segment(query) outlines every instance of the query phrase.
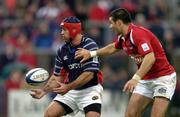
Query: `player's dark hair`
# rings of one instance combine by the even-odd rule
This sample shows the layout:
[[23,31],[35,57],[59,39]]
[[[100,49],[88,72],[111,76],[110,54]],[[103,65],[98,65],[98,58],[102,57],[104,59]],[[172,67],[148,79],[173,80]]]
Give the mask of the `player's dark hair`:
[[129,13],[126,9],[121,8],[113,10],[110,14],[110,17],[112,17],[112,19],[114,22],[118,20],[122,20],[123,22],[123,23],[127,24],[131,22],[131,18]]
[[77,17],[71,16],[73,17],[68,17],[63,20],[63,22],[70,23],[81,23],[79,19]]

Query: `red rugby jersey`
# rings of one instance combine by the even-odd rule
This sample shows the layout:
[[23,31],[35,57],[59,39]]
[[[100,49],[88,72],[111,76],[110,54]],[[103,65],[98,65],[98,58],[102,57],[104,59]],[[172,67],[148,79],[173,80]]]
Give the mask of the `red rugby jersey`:
[[133,60],[136,60],[136,63],[138,67],[139,68],[145,55],[151,52],[154,52],[156,60],[149,72],[142,78],[144,80],[149,79],[153,79],[161,76],[168,75],[174,72],[174,68],[170,65],[167,59],[163,48],[161,44],[155,35],[147,29],[143,27],[137,26],[131,23],[129,26],[128,31],[128,32],[125,37],[124,37],[120,35],[118,39],[115,42],[115,47],[119,49],[123,49]]

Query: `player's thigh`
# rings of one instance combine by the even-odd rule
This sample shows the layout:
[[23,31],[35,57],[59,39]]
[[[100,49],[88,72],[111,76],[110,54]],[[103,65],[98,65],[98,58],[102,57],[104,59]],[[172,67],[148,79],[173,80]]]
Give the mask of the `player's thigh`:
[[52,101],[50,105],[48,107],[45,112],[44,117],[59,117],[64,115],[65,113],[65,111],[63,107],[56,101]]
[[152,99],[142,95],[135,93],[133,93],[129,101],[126,111],[125,116],[128,117],[139,117],[144,109],[146,108],[148,104],[152,102]]
[[161,97],[155,97],[152,108],[151,117],[165,117],[166,112],[169,104],[169,100],[167,98]]

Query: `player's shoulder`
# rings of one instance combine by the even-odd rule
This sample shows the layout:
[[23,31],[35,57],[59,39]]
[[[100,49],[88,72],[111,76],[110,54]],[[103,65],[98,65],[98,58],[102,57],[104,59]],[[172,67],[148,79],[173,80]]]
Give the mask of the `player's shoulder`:
[[86,44],[87,43],[94,42],[97,43],[94,41],[95,40],[91,38],[86,36],[83,36],[82,41],[82,42]]
[[68,44],[67,43],[63,44],[61,47],[60,45],[57,51],[57,53],[63,53],[61,52],[66,51]]
[[83,37],[82,44],[83,48],[88,49],[88,50],[94,48],[98,49],[96,48],[98,48],[97,43],[94,41],[95,40],[89,37]]
[[138,25],[133,25],[132,29],[131,30],[132,34],[135,35],[141,35],[145,34],[149,32],[149,29],[146,27]]
[[147,38],[148,36],[149,38],[150,30],[149,32],[148,28],[141,26],[137,25],[133,25],[130,31],[130,39],[136,39],[133,41],[137,41],[143,39],[143,40]]

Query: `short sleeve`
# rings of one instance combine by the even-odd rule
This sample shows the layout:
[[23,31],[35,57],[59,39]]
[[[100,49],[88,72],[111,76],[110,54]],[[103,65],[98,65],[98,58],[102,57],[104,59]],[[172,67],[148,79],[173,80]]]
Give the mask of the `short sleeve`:
[[150,41],[151,39],[149,38],[152,38],[148,36],[148,32],[144,31],[140,33],[140,31],[137,32],[133,31],[131,33],[131,39],[132,37],[135,45],[138,49],[139,54],[143,56],[151,52],[153,52],[153,49]]
[[54,71],[54,75],[59,76],[60,76],[61,70],[63,68],[63,64],[62,60],[60,56],[61,54],[59,53],[61,53],[60,49],[59,49],[56,54],[55,61]]
[[121,40],[122,36],[119,36],[115,39],[114,44],[115,48],[118,49],[122,49],[122,38]]

